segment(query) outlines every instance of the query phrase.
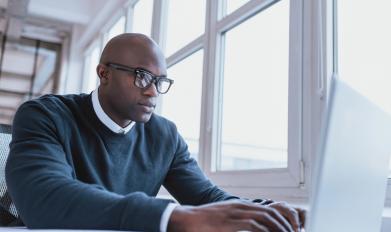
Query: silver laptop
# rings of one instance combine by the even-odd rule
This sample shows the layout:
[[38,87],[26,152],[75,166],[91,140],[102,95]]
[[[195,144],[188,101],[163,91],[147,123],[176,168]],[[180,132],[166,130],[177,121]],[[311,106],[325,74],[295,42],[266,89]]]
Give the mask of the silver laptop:
[[381,110],[381,109],[337,78],[333,78],[330,90],[330,99],[327,111],[327,118],[323,126],[320,147],[315,166],[308,218],[306,232],[376,232],[380,231],[388,174],[389,160],[391,153],[391,116]]

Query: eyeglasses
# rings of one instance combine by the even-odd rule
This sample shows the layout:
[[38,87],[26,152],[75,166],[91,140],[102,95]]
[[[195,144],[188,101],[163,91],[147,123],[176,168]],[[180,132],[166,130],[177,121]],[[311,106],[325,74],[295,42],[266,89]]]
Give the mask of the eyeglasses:
[[157,92],[161,94],[163,94],[167,93],[174,81],[164,76],[156,76],[149,72],[141,68],[134,68],[114,63],[107,63],[106,65],[115,69],[118,70],[131,73],[136,75],[135,76],[134,83],[138,88],[145,89],[149,88],[152,83],[154,83],[156,87]]

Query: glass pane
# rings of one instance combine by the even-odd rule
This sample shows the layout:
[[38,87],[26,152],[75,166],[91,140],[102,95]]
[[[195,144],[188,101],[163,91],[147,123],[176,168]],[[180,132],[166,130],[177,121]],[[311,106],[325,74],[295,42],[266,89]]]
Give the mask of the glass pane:
[[87,57],[86,62],[86,70],[87,68],[86,78],[88,78],[87,83],[85,88],[85,92],[88,93],[92,92],[96,87],[99,81],[96,71],[96,68],[99,62],[99,57],[100,53],[99,50],[99,46],[95,46],[90,55]]
[[3,60],[1,65],[0,88],[0,123],[8,124],[12,124],[12,119],[18,107],[25,101],[51,92],[52,94],[58,83],[58,58],[60,54],[61,45],[57,44],[23,38],[16,40],[6,40],[3,53]]
[[248,2],[250,1],[248,0],[225,0],[226,2],[226,13],[227,15],[231,13],[242,6],[243,5]]
[[152,20],[153,4],[153,0],[141,0],[143,1],[138,1],[134,8],[133,23],[133,32],[141,33],[150,36],[151,32]]
[[46,48],[41,47],[38,51],[37,67],[34,81],[33,92],[34,94],[39,95],[48,94],[53,92],[53,88],[54,82],[53,76],[56,70],[57,52]]
[[221,161],[218,165],[218,170],[234,170],[276,168],[287,167],[288,119],[288,76],[289,54],[289,1],[281,1],[254,16],[225,34],[225,52],[223,98],[222,142],[221,147]]
[[177,50],[181,48],[199,36],[204,33],[205,16],[206,8],[206,0],[169,0],[168,3],[168,11],[167,34],[167,38],[166,55],[168,56],[172,54]]
[[[391,15],[388,13],[391,8],[391,2],[385,0],[376,2],[376,4],[370,4],[366,1],[350,0],[337,1],[338,17],[338,69],[339,77],[348,83],[357,90],[387,111],[391,113],[391,71],[390,66],[391,42],[391,31],[388,29],[391,21]],[[390,164],[390,178],[391,176],[391,162]]]
[[31,81],[33,74],[36,41],[31,40],[27,40],[23,43],[19,43],[7,40],[4,47],[3,60],[1,64],[0,89],[0,123],[7,124],[12,124],[13,117],[17,109],[27,98],[30,95]]
[[197,159],[198,154],[199,134],[200,121],[201,99],[202,84],[203,50],[200,50],[178,63],[168,69],[168,77],[174,80],[174,83],[167,94],[163,95],[162,110],[162,115],[173,121],[177,125],[179,133],[183,136],[189,147],[189,150],[193,158]]
[[116,36],[125,32],[125,18],[123,15],[110,29],[107,34],[106,41],[106,42],[110,40],[112,38]]

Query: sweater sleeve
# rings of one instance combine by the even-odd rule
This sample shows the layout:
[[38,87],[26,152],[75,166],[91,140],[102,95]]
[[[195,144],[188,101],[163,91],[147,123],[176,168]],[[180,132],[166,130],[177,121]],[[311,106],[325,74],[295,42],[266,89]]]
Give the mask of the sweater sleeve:
[[58,130],[49,113],[39,102],[28,102],[21,106],[15,116],[13,126],[13,137],[10,146],[10,152],[6,166],[6,180],[10,195],[25,225],[30,228],[60,228],[130,230],[159,231],[160,219],[163,212],[171,201],[150,197],[141,192],[136,192],[125,195],[120,195],[106,190],[99,186],[85,183],[77,180],[73,170],[60,142]]
[[176,138],[176,149],[173,161],[164,183],[165,188],[182,204],[193,205],[200,205],[208,203],[233,199],[239,199],[239,198],[228,194],[211,183],[211,182],[203,173],[194,159],[190,157],[187,144],[175,129],[174,137]]

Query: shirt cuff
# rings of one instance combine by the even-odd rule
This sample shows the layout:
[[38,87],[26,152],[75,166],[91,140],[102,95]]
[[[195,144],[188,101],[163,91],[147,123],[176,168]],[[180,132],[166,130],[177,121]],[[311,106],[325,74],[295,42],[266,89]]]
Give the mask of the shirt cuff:
[[163,212],[162,217],[161,215],[160,226],[160,232],[165,232],[167,231],[167,227],[168,225],[169,219],[173,211],[178,204],[173,203],[169,203],[166,208]]

